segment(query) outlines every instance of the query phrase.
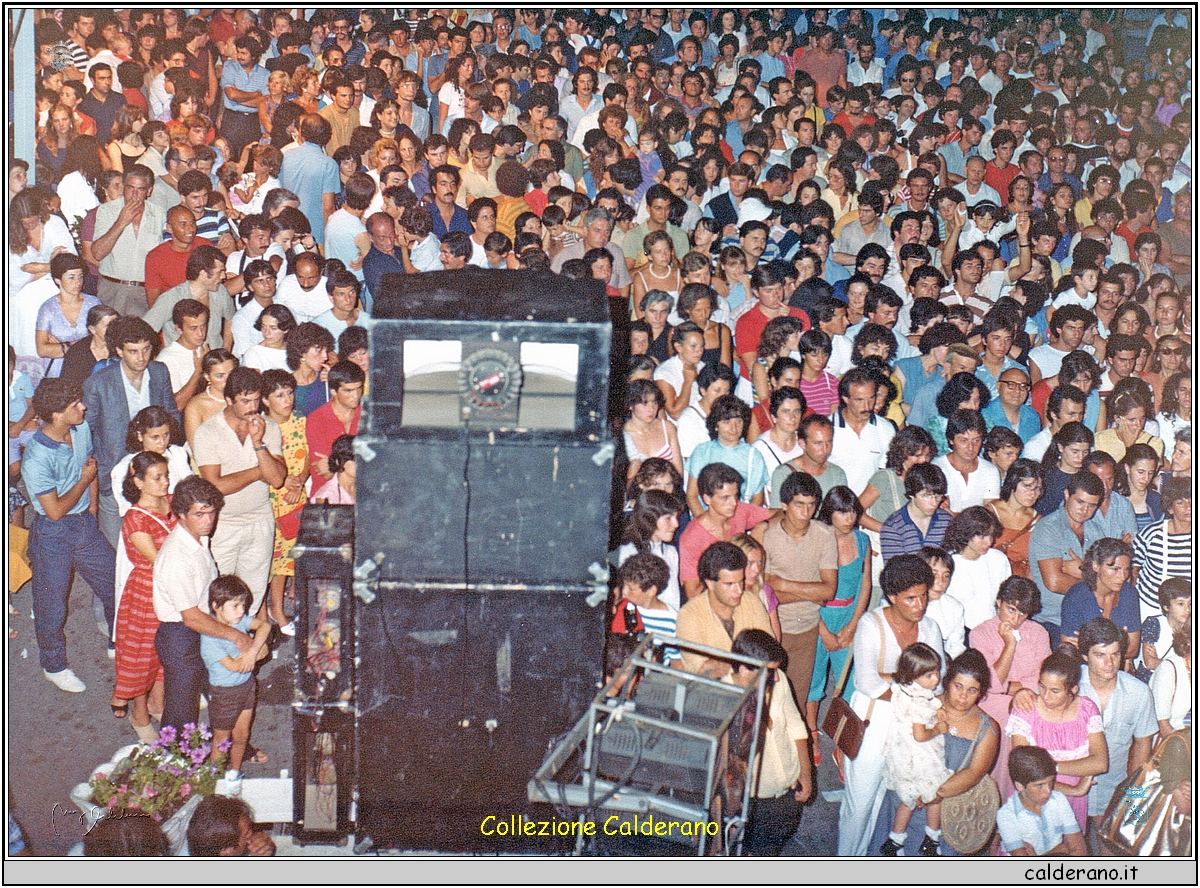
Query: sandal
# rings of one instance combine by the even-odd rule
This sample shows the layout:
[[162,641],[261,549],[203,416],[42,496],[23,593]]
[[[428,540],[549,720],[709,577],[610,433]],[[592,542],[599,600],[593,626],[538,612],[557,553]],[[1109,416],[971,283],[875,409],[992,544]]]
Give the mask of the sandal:
[[129,701],[127,701],[120,706],[110,703],[110,707],[114,718],[121,719],[127,718],[129,707]]
[[243,760],[243,764],[265,764],[269,762],[269,757],[266,752],[256,747],[247,744]]

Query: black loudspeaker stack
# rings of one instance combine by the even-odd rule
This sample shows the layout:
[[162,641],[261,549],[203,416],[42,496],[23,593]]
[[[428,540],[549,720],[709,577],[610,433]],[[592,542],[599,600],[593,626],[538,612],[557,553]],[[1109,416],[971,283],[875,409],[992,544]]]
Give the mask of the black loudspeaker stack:
[[613,445],[607,427],[611,325],[603,285],[535,272],[497,272],[475,269],[386,278],[369,325],[371,356],[368,392],[356,445],[357,489],[352,546],[333,545],[338,552],[353,551],[349,562],[327,561],[323,569],[339,568],[354,594],[342,596],[342,615],[353,612],[356,662],[349,687],[339,683],[347,671],[319,686],[324,698],[347,691],[354,729],[341,740],[341,708],[325,705],[329,731],[305,729],[307,760],[347,756],[356,763],[355,833],[378,847],[466,852],[510,850],[533,853],[555,849],[546,839],[488,837],[485,823],[531,814],[526,787],[550,744],[586,711],[601,678],[604,619],[603,567],[608,544]]

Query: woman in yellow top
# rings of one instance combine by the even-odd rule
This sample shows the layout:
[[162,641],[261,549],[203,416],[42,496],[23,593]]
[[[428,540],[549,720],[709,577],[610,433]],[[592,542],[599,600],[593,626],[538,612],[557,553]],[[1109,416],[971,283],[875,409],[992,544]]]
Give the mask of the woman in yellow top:
[[1124,392],[1111,399],[1108,406],[1109,427],[1095,435],[1095,449],[1107,452],[1118,462],[1123,458],[1128,447],[1136,443],[1149,444],[1161,458],[1163,454],[1163,444],[1162,439],[1145,431],[1146,409],[1140,400],[1131,393]]

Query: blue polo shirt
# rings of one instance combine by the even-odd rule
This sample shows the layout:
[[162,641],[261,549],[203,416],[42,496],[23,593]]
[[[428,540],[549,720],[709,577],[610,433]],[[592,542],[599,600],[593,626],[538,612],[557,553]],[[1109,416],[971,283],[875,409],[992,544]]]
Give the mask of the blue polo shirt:
[[1033,408],[1026,404],[1021,405],[1019,412],[1019,419],[1017,428],[1013,428],[999,399],[994,399],[981,412],[989,428],[999,426],[1011,429],[1020,437],[1022,442],[1027,442],[1041,431],[1041,419]]
[[238,63],[230,61],[223,66],[220,83],[222,90],[223,102],[226,109],[244,113],[257,113],[257,107],[237,103],[228,98],[224,93],[225,88],[229,87],[248,92],[255,92],[263,95],[267,95],[267,86],[270,73],[266,68],[256,64],[248,72]]
[[279,178],[281,186],[296,193],[300,201],[300,208],[310,222],[312,236],[317,243],[323,244],[325,240],[325,221],[322,207],[324,194],[338,194],[342,189],[337,163],[320,147],[314,143],[304,143],[284,154]]
[[1102,706],[1098,695],[1090,683],[1088,669],[1084,665],[1079,686],[1080,694],[1091,699],[1101,711],[1105,736],[1109,752],[1109,768],[1107,772],[1096,776],[1088,794],[1088,816],[1103,815],[1116,788],[1126,777],[1126,765],[1133,740],[1153,736],[1158,731],[1152,694],[1147,685],[1125,671],[1117,671],[1117,687],[1110,693],[1106,704]]
[[[81,479],[83,465],[92,452],[92,438],[88,424],[84,421],[70,430],[70,444],[53,440],[40,428],[26,446],[21,468],[21,473],[31,497],[33,506],[38,515],[47,516],[38,497],[53,491],[61,497],[68,493]],[[66,514],[77,515],[85,513],[90,507],[90,489],[84,491],[78,502]]]
[[1037,620],[1041,624],[1061,625],[1064,594],[1052,592],[1046,586],[1037,562],[1048,559],[1069,557],[1066,553],[1070,550],[1081,558],[1095,541],[1104,537],[1103,529],[1094,518],[1084,523],[1082,543],[1071,529],[1065,512],[1061,506],[1039,521],[1032,532],[1029,547],[1029,559],[1032,577],[1041,594],[1042,609]]
[[[1061,615],[1062,621],[1061,628],[1064,639],[1077,634],[1085,622],[1096,617],[1104,616],[1093,592],[1086,583],[1080,581],[1072,586],[1063,599]],[[1130,633],[1139,633],[1141,624],[1140,607],[1136,590],[1132,584],[1126,583],[1120,591],[1117,602],[1112,611],[1109,619]]]

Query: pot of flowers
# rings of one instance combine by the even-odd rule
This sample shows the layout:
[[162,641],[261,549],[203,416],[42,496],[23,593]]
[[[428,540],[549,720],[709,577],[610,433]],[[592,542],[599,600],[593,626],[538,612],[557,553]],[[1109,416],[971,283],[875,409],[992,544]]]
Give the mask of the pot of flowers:
[[146,812],[161,824],[176,853],[183,847],[187,823],[200,798],[214,794],[218,778],[224,773],[229,740],[219,745],[216,757],[212,757],[212,734],[207,725],[187,723],[181,732],[169,725],[161,728],[158,739],[149,744],[139,744],[119,750],[112,761],[97,767],[88,783],[78,785],[71,795],[83,812],[89,827],[108,810],[114,808],[130,808]]

